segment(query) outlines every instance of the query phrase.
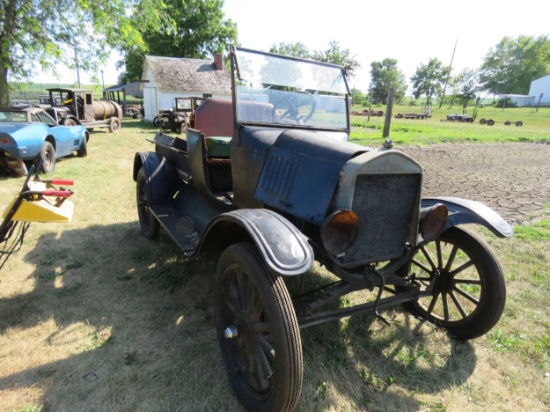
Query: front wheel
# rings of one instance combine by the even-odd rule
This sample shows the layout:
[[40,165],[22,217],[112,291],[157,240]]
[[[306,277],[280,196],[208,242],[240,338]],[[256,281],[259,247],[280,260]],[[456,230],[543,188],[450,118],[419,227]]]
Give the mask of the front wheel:
[[147,179],[143,168],[138,171],[136,192],[138,216],[142,234],[147,238],[152,239],[158,236],[160,224],[150,210],[150,201],[147,189]]
[[249,411],[292,411],[299,398],[302,384],[303,366],[300,333],[292,302],[282,278],[270,272],[259,255],[255,247],[245,243],[240,243],[231,246],[224,251],[218,263],[214,296],[217,334],[220,348],[230,382],[236,395]]
[[77,156],[80,157],[86,157],[87,155],[87,149],[88,133],[85,133],[82,139],[81,145],[80,146],[77,152]]
[[115,133],[119,131],[121,126],[121,124],[120,120],[116,117],[112,117],[110,120],[109,125],[109,130],[111,133]]
[[463,340],[473,339],[487,333],[499,320],[505,305],[506,296],[505,283],[500,265],[487,244],[475,236],[461,229],[454,227],[445,231],[434,241],[419,245],[413,253],[411,260],[403,269],[402,275],[406,276],[424,292],[431,289],[431,293],[415,302],[410,302],[404,305],[411,312],[447,330],[451,336]]

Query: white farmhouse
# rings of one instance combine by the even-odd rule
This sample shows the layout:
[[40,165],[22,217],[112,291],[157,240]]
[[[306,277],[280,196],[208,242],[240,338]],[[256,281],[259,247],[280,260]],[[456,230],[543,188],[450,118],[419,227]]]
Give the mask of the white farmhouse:
[[152,56],[146,55],[142,78],[144,115],[145,120],[152,121],[160,109],[168,109],[173,108],[176,97],[210,97],[231,99],[231,75],[224,67],[221,54],[216,54],[213,61],[208,60]]
[[534,97],[534,103],[535,107],[539,102],[540,98],[540,106],[550,107],[550,74],[541,78],[532,81],[530,88],[529,95]]

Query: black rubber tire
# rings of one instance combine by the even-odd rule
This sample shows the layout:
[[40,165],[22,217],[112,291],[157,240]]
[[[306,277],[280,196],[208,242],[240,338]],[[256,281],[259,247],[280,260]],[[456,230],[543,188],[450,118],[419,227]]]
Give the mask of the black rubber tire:
[[153,125],[158,128],[162,127],[162,122],[160,118],[156,116],[153,119]]
[[487,125],[489,126],[493,126],[495,123],[495,121],[491,119],[487,120]]
[[45,141],[42,146],[39,154],[35,160],[35,162],[37,168],[42,160],[41,172],[46,173],[52,173],[55,169],[56,158],[55,157],[55,150],[53,146],[49,141]]
[[120,120],[116,117],[112,117],[109,122],[109,130],[111,133],[115,133],[119,131],[121,126],[121,124]]
[[[236,395],[248,411],[292,411],[300,397],[303,375],[303,364],[300,333],[292,302],[282,278],[269,271],[254,246],[244,243],[230,245],[223,253],[218,263],[214,295],[217,334],[221,352],[230,382]],[[234,328],[239,334],[232,338],[226,337],[225,331]]]
[[79,148],[77,152],[77,156],[80,157],[86,157],[87,155],[87,143],[89,136],[87,132],[86,132],[82,140],[81,146]]
[[515,124],[516,127],[521,127],[523,126],[523,122],[521,121],[517,121]]
[[485,124],[487,123],[487,120],[483,118],[480,120],[480,124],[484,125]]
[[137,175],[136,196],[138,216],[142,233],[146,238],[153,239],[157,237],[159,232],[160,224],[153,214],[149,211],[150,202],[147,190],[147,180],[145,172],[143,168],[141,168]]
[[65,126],[72,127],[78,125],[78,123],[72,118],[65,118],[61,120],[61,124]]
[[506,298],[506,288],[503,274],[499,263],[487,244],[477,237],[459,228],[453,227],[442,233],[437,240],[418,246],[409,264],[403,268],[402,276],[411,276],[412,282],[420,286],[421,290],[425,290],[435,276],[440,275],[435,281],[432,294],[415,302],[409,302],[404,305],[407,310],[434,324],[447,330],[452,337],[462,340],[472,339],[483,335],[496,325],[504,309]]

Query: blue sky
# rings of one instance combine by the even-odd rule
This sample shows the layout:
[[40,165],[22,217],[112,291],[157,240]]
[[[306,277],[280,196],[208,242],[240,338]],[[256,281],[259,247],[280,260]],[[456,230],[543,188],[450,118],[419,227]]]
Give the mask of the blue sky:
[[[467,67],[476,68],[482,64],[483,58],[504,36],[517,37],[521,35],[537,36],[550,33],[548,14],[544,1],[526,0],[515,2],[488,0],[461,0],[453,2],[430,0],[395,0],[372,2],[345,0],[332,1],[320,0],[225,0],[224,8],[225,16],[237,23],[240,43],[243,47],[265,50],[280,42],[303,42],[310,50],[325,50],[330,41],[338,41],[341,47],[349,49],[362,66],[350,85],[364,91],[368,90],[370,63],[389,57],[397,59],[398,66],[409,80],[419,65],[427,63],[430,58],[438,58],[445,64],[449,64],[455,43],[457,44],[453,65],[455,74]],[[113,63],[118,59],[113,58],[112,63],[103,67],[105,84],[114,84],[118,75]],[[51,75],[40,75],[34,82],[56,81]],[[76,74],[63,69],[62,79],[76,79]],[[81,81],[86,84],[87,74],[81,72]]]

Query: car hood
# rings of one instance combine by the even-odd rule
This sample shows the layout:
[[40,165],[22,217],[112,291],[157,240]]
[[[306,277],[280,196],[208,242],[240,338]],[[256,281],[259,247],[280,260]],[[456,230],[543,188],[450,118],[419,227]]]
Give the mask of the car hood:
[[348,142],[344,142],[324,137],[324,132],[316,131],[291,129],[282,133],[268,151],[266,157],[259,181],[254,193],[254,199],[274,208],[316,224],[321,224],[326,214],[340,177],[340,172],[348,160],[370,150],[369,148]]

